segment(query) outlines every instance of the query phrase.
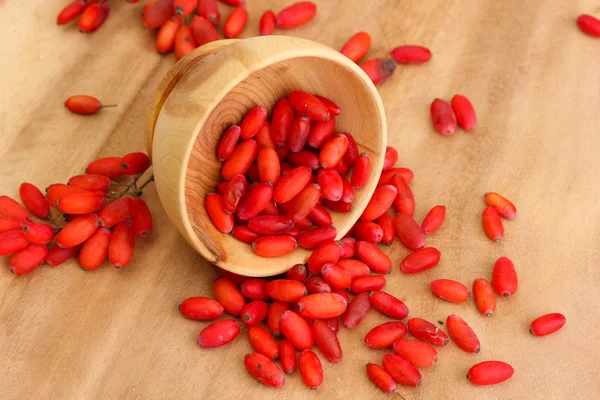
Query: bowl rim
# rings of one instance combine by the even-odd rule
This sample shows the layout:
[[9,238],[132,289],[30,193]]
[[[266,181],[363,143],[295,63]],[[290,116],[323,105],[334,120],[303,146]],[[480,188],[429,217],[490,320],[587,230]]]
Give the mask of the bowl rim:
[[161,111],[169,95],[173,90],[181,78],[191,70],[195,65],[212,52],[222,47],[227,46],[242,39],[221,39],[203,45],[195,49],[179,60],[162,78],[155,90],[146,122],[146,146],[148,155],[152,158],[153,148],[153,140],[157,121]]

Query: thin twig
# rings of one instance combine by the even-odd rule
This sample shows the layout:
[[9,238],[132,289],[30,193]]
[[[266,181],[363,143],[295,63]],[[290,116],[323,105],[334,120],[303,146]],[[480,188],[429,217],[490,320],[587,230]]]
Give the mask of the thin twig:
[[129,190],[133,188],[135,192],[136,190],[137,192],[137,181],[141,176],[141,174],[137,174],[139,175],[135,175],[133,181],[128,185],[127,185],[126,189],[119,194],[119,197],[121,197],[126,194]]
[[143,183],[137,190],[135,196],[138,197],[142,195],[143,190],[149,183],[154,181],[154,175],[151,175],[146,182]]

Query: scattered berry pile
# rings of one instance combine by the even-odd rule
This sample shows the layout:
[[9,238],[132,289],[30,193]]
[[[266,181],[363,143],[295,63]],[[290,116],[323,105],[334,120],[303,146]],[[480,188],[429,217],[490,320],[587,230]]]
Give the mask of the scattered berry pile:
[[[215,320],[225,312],[238,317],[248,326],[248,339],[255,352],[245,356],[244,363],[250,374],[267,385],[281,387],[285,382],[285,373],[292,374],[297,367],[306,386],[316,388],[324,381],[321,361],[312,348],[316,345],[324,358],[335,364],[342,359],[342,347],[337,336],[341,323],[349,330],[359,325],[372,307],[394,320],[375,327],[364,337],[365,345],[377,349],[392,348],[394,353],[384,355],[381,364],[367,364],[367,376],[384,392],[396,391],[396,384],[418,386],[423,378],[419,369],[432,366],[439,355],[435,346],[446,346],[451,338],[464,352],[479,353],[481,345],[476,333],[460,316],[453,314],[446,318],[447,334],[433,323],[421,318],[408,318],[409,311],[404,302],[383,290],[392,268],[392,260],[376,244],[390,245],[396,236],[411,252],[399,263],[401,273],[414,274],[434,268],[442,257],[436,248],[426,246],[427,235],[436,232],[444,222],[446,209],[443,205],[433,206],[420,225],[414,220],[415,200],[410,184],[414,175],[409,169],[397,167],[398,151],[388,146],[378,186],[364,211],[348,235],[340,241],[335,241],[336,233],[328,209],[344,212],[350,209],[351,202],[344,202],[344,184],[337,182],[354,165],[349,187],[365,185],[364,174],[358,182],[354,180],[359,157],[347,161],[350,135],[334,133],[334,117],[342,111],[330,101],[301,92],[292,92],[287,98],[280,100],[272,114],[271,123],[267,122],[267,109],[258,105],[243,118],[241,124],[227,129],[218,145],[217,154],[224,162],[221,173],[226,181],[219,184],[220,194],[210,194],[206,200],[207,211],[218,229],[252,245],[257,254],[267,257],[279,256],[294,250],[297,244],[313,251],[305,263],[293,266],[286,275],[269,279],[248,278],[220,270],[221,277],[213,285],[214,300],[206,297],[188,298],[180,306],[180,312],[189,319]],[[491,282],[483,278],[474,279],[471,289],[477,309],[483,316],[491,316],[496,311],[496,296],[509,297],[517,293],[518,277],[514,264],[505,256],[496,261],[491,273]],[[486,193],[483,229],[491,240],[503,238],[502,218],[515,219],[517,211],[513,203],[497,193]],[[234,319],[224,319],[210,324],[199,333],[198,342],[201,347],[218,347],[233,341],[241,332],[240,324]],[[509,379],[514,373],[513,367],[505,362],[493,360],[477,363],[467,372],[467,379],[478,385],[496,384]],[[469,300],[469,287],[450,278],[431,281],[430,289],[438,298],[455,303],[463,303]],[[467,131],[475,128],[475,115],[469,100],[455,95],[452,107],[445,102],[448,111]],[[557,331],[567,322],[563,314],[544,315],[531,323],[531,333],[539,337]],[[320,127],[330,121],[331,125],[324,136]],[[315,125],[320,140],[314,142]],[[404,338],[409,333],[414,339]]]
[[[307,387],[316,388],[324,381],[321,361],[312,348],[316,345],[327,360],[334,363],[342,359],[342,348],[337,336],[341,323],[349,330],[359,325],[372,307],[394,320],[372,328],[365,337],[365,345],[375,349],[392,348],[394,354],[385,354],[380,365],[369,363],[366,368],[368,377],[384,392],[394,392],[397,384],[417,387],[423,378],[419,369],[434,365],[439,354],[435,346],[446,346],[451,338],[464,352],[479,353],[482,343],[466,321],[454,313],[446,318],[447,334],[428,320],[408,317],[409,309],[401,300],[383,291],[393,263],[376,243],[390,245],[396,235],[412,252],[401,261],[399,269],[407,275],[434,268],[442,258],[439,250],[426,246],[426,237],[442,226],[447,208],[441,205],[432,208],[420,225],[413,219],[415,200],[409,185],[414,175],[408,168],[393,167],[399,157],[396,149],[388,147],[379,184],[369,204],[347,237],[338,242],[329,211],[350,212],[355,189],[365,185],[371,167],[368,154],[359,154],[351,133],[334,133],[335,117],[342,111],[330,100],[294,91],[276,105],[269,124],[266,109],[259,106],[250,111],[239,126],[232,126],[225,132],[216,153],[224,161],[222,175],[225,180],[205,201],[210,216],[217,229],[252,245],[255,253],[269,258],[293,251],[299,245],[313,251],[306,264],[294,265],[285,276],[274,279],[248,278],[223,271],[213,286],[214,300],[203,296],[186,299],[179,307],[185,318],[208,321],[220,318],[224,312],[239,317],[248,327],[248,338],[255,352],[244,357],[244,364],[251,375],[269,386],[282,387],[286,376],[298,369]],[[125,267],[133,255],[134,235],[147,236],[153,228],[149,210],[140,195],[147,182],[138,187],[137,178],[151,165],[145,154],[133,153],[121,158],[106,158],[91,163],[86,174],[72,177],[68,185],[52,184],[44,195],[34,186],[25,182],[19,190],[24,207],[8,196],[0,196],[0,255],[14,254],[9,265],[15,274],[28,273],[46,260],[53,267],[78,254],[81,266],[89,270],[97,268],[107,257],[114,266]],[[215,0],[154,0],[144,6],[142,20],[147,29],[157,29],[156,48],[162,54],[174,51],[177,60],[199,46],[219,39],[221,17]],[[489,316],[496,311],[496,296],[507,297],[517,294],[518,276],[512,260],[501,256],[492,268],[491,280],[476,278],[471,286],[476,307],[482,315]],[[454,133],[458,125],[470,133],[476,126],[475,110],[466,96],[455,95],[450,103],[436,98],[430,108],[434,129],[444,136]],[[395,47],[388,58],[374,58],[359,65],[376,85],[394,73],[397,64],[427,63],[432,56],[428,48],[412,45]],[[110,9],[107,0],[74,0],[58,14],[57,23],[61,26],[79,17],[78,25],[81,32],[94,32],[108,19]],[[316,14],[317,6],[304,0],[275,13],[269,9],[260,17],[259,35],[271,35],[276,28],[289,29],[308,23]],[[504,238],[502,219],[516,218],[515,204],[497,193],[486,193],[482,219],[484,231],[492,241]],[[242,329],[234,318],[215,321],[201,331],[197,342],[204,348],[219,347],[234,340]],[[470,368],[466,378],[478,386],[504,382],[515,373],[511,365],[501,361],[483,361]],[[430,283],[431,292],[444,301],[463,303],[469,300],[469,287],[451,279],[437,279]],[[235,8],[223,21],[222,36],[237,38],[246,26],[248,15],[243,0],[220,0]],[[541,337],[560,330],[567,320],[562,314],[551,312],[530,323],[530,334]],[[367,32],[357,32],[340,51],[357,64],[368,52],[372,40]],[[71,112],[90,115],[107,106],[88,96],[73,96],[64,103]],[[579,29],[590,36],[600,37],[600,20],[588,14],[577,17]],[[114,178],[124,174],[136,177],[121,193],[110,192]],[[68,222],[63,228],[33,219],[52,220],[51,207],[62,213]]]
[[[148,29],[159,29],[155,40],[158,53],[165,54],[174,50],[176,58],[179,59],[197,47],[220,39],[217,29],[221,19],[216,0],[182,0],[156,0],[146,5],[143,10],[142,21]],[[365,62],[360,65],[375,84],[380,83],[394,72],[397,64],[415,64],[427,62],[431,57],[431,53],[426,47],[407,45],[394,48],[391,52],[391,59],[376,58]],[[266,10],[260,18],[258,31],[260,35],[272,35],[275,29],[292,29],[310,22],[316,14],[317,6],[308,0],[292,4],[276,14],[271,10]],[[227,4],[236,7],[224,21],[222,32],[224,38],[237,38],[246,27],[248,12],[243,6],[245,1],[230,0],[222,1]],[[371,44],[371,36],[366,32],[358,32],[342,47],[341,52],[353,61],[358,63],[367,53]]]
[[[142,14],[142,23],[150,30],[158,29],[156,37],[156,48],[159,53],[164,54],[174,51],[176,58],[180,59],[195,48],[220,39],[217,28],[221,21],[221,17],[216,0],[155,0],[145,5]],[[308,23],[316,14],[317,8],[314,3],[307,1],[302,1],[286,7],[277,14],[270,10],[266,11],[262,16],[259,23],[259,35],[269,35],[273,33],[275,28],[284,29],[291,29]],[[226,4],[235,8],[224,21],[221,34],[226,38],[237,38],[247,26],[248,12],[244,5],[246,0],[221,0]]]
[[[149,30],[157,30],[156,39],[156,50],[162,54],[173,52],[178,60],[199,46],[224,38],[237,38],[247,26],[248,12],[244,5],[246,0],[220,0],[225,4],[236,8],[223,21],[216,0],[154,0],[144,6],[142,12],[142,22]],[[403,45],[393,49],[390,54],[391,58],[375,58],[359,64],[375,84],[382,82],[394,72],[397,64],[416,64],[428,62],[432,56],[430,50],[424,47],[412,45]],[[317,6],[309,1],[301,1],[284,8],[276,14],[271,10],[265,11],[259,21],[258,33],[263,36],[273,34],[276,28],[285,30],[295,28],[310,22],[317,13]],[[99,28],[108,17],[110,9],[107,0],[75,0],[61,11],[57,19],[58,25],[63,25],[79,17],[79,27],[82,32],[93,32]],[[366,55],[371,45],[371,36],[366,32],[357,32],[342,46],[341,53],[357,63]],[[217,28],[223,22],[221,37]]]
[[[322,265],[319,273],[309,275],[305,265],[299,264],[291,268],[285,276],[272,279],[250,278],[219,270],[221,276],[213,285],[214,299],[206,297],[194,297],[184,300],[179,307],[180,312],[189,319],[208,321],[219,318],[225,312],[233,316],[238,316],[247,327],[248,340],[255,352],[245,356],[244,363],[249,373],[264,384],[281,388],[285,382],[284,373],[291,374],[298,368],[305,384],[312,389],[317,387],[324,381],[321,360],[312,348],[316,345],[324,358],[333,363],[342,360],[342,347],[337,336],[341,323],[349,330],[359,325],[372,307],[393,320],[374,327],[366,334],[364,341],[367,346],[376,349],[392,348],[393,353],[384,355],[381,366],[371,363],[367,365],[367,375],[382,391],[391,392],[396,390],[396,383],[407,386],[418,386],[423,378],[418,368],[431,367],[437,360],[439,347],[447,345],[451,338],[459,348],[470,353],[479,353],[482,345],[473,329],[459,315],[449,315],[446,320],[447,334],[431,322],[420,318],[410,318],[406,323],[398,321],[407,318],[409,311],[404,302],[381,290],[385,284],[385,277],[370,274],[375,271],[360,259],[353,259],[354,252],[349,251],[340,258],[333,257]],[[503,297],[515,295],[518,284],[517,276],[513,263],[503,256],[494,264],[491,285],[484,279],[474,280],[473,289],[476,306],[483,315],[490,316],[496,309],[495,293]],[[201,331],[197,343],[204,348],[218,347],[233,341],[241,332],[240,324],[235,319],[224,319],[212,323]],[[468,369],[467,378],[476,385],[496,384],[509,379],[515,371],[508,363],[493,360],[481,362]],[[446,279],[431,281],[431,291],[440,298],[450,302],[463,303],[469,299],[469,289],[462,283]],[[567,321],[562,314],[552,313],[540,317],[531,323],[530,332],[536,336],[543,336],[558,331]],[[354,244],[355,251],[364,241]],[[406,339],[407,332],[414,339]],[[281,368],[274,363],[279,360]]]
[[[142,12],[142,22],[149,30],[157,30],[156,41],[156,50],[163,55],[173,51],[178,60],[197,47],[220,39],[217,29],[221,22],[221,16],[216,0],[153,0],[144,6]],[[430,49],[415,45],[403,45],[395,48],[390,52],[391,58],[377,58],[366,61],[360,65],[375,84],[382,82],[394,72],[396,64],[415,64],[427,62],[431,57]],[[74,0],[58,13],[57,24],[64,25],[79,17],[78,26],[81,32],[90,33],[100,28],[108,18],[110,11],[108,0]],[[317,13],[317,6],[309,1],[300,1],[285,8],[276,14],[271,10],[265,11],[260,18],[258,30],[259,35],[272,35],[275,29],[291,29],[305,24],[311,21]],[[248,15],[244,0],[219,0],[225,4],[235,8],[224,21],[221,34],[226,38],[237,38],[246,27]],[[360,61],[367,53],[371,45],[371,38],[369,34],[361,31],[352,36],[341,49],[341,53],[355,62]],[[576,21],[581,31],[591,36],[600,37],[600,20],[591,15],[581,14]],[[136,3],[140,0],[127,0],[131,3]],[[461,123],[466,130],[470,129]]]
[[[57,266],[78,255],[79,263],[84,270],[94,270],[108,258],[111,264],[118,268],[126,267],[134,254],[135,236],[146,237],[152,232],[152,218],[147,205],[141,197],[144,188],[154,177],[138,187],[137,182],[140,177],[150,166],[150,160],[145,153],[130,153],[123,157],[113,157],[98,159],[88,165],[86,174],[71,177],[67,184],[56,183],[49,186],[44,194],[35,186],[29,183],[23,183],[18,191],[25,208],[15,200],[7,196],[0,196],[0,256],[13,254],[9,264],[11,271],[17,275],[27,274],[45,262],[52,266]],[[117,184],[111,180],[124,175],[133,176],[133,181],[126,184]],[[57,224],[56,219],[59,214],[63,216],[66,223]],[[119,191],[110,191],[117,186],[126,186]],[[42,221],[36,222],[34,217]]]

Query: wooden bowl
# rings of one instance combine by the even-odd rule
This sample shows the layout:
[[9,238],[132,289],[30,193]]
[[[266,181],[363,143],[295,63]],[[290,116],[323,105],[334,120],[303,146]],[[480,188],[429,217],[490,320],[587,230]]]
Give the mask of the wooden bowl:
[[384,108],[376,89],[366,74],[354,63],[338,52],[326,46],[303,39],[279,36],[268,36],[239,40],[222,40],[210,43],[193,51],[175,65],[160,84],[154,99],[148,125],[149,151],[152,155],[157,191],[167,214],[188,243],[208,260],[226,270],[248,276],[270,276],[285,272],[296,263],[304,263],[310,252],[300,248],[283,257],[267,258],[256,256],[249,245],[216,230],[205,211],[205,196],[215,191],[220,180],[221,163],[216,156],[216,148],[221,135],[228,126],[239,123],[246,112],[257,105],[262,105],[271,111],[278,100],[296,89],[327,97],[342,107],[342,114],[336,118],[336,131],[352,132],[360,151],[365,151],[371,156],[372,170],[367,185],[356,191],[352,212],[344,214],[331,212],[340,239],[346,234],[362,213],[375,189],[384,159],[387,135]]

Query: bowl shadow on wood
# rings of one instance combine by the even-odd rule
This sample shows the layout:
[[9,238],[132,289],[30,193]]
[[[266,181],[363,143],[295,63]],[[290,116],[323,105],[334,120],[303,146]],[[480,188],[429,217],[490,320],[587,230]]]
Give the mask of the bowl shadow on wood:
[[[231,41],[209,53],[200,48],[179,62],[188,63],[196,57],[200,57],[172,87],[163,104],[153,111],[158,117],[153,134],[152,152],[158,193],[167,213],[189,244],[206,258],[220,267],[235,273],[251,276],[270,276],[285,272],[296,263],[303,263],[309,255],[309,251],[299,248],[284,257],[266,258],[256,256],[249,245],[216,230],[206,212],[204,205],[206,195],[216,191],[222,164],[216,157],[216,147],[224,130],[232,124],[239,124],[243,116],[256,105],[262,105],[271,111],[278,100],[294,90],[301,90],[329,98],[342,107],[342,114],[336,118],[336,132],[352,132],[360,150],[369,153],[373,165],[367,186],[357,189],[352,212],[345,214],[332,212],[334,224],[338,230],[338,239],[345,235],[361,214],[374,190],[383,164],[387,134],[383,106],[375,88],[360,68],[341,54],[325,46],[302,39],[273,36]],[[165,98],[164,91],[156,96]]]

